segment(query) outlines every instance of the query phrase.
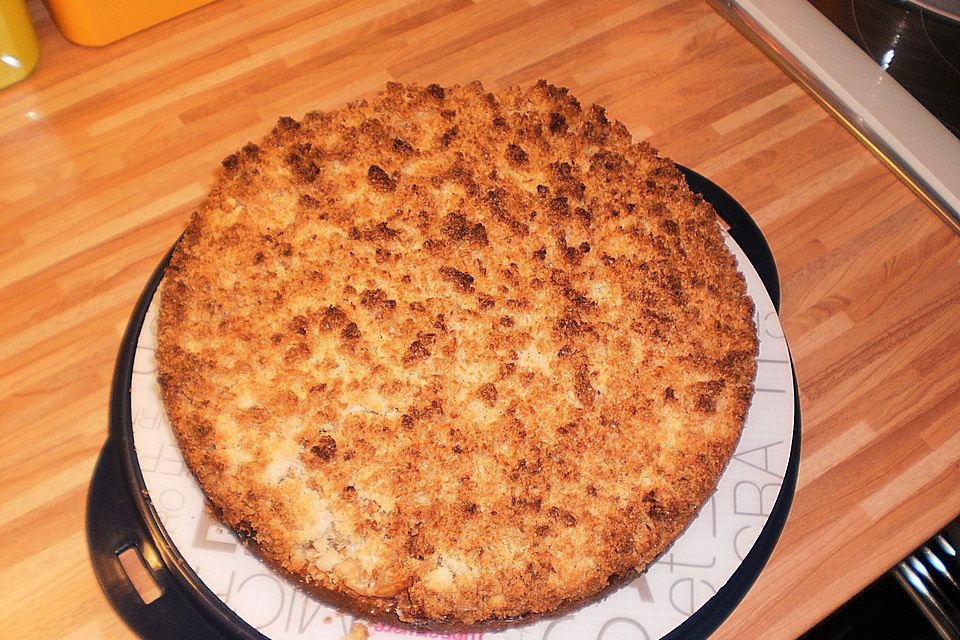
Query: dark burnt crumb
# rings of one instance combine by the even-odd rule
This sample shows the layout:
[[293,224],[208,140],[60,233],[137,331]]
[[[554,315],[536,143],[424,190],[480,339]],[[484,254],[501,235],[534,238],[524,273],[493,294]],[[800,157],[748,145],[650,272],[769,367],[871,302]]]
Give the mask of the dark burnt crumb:
[[508,129],[509,127],[506,120],[502,116],[497,116],[493,118],[492,124],[497,128],[500,129]]
[[384,240],[392,240],[400,235],[401,232],[388,226],[387,222],[382,221],[359,232],[358,238],[369,241]]
[[454,110],[442,110],[440,113],[441,117],[448,119],[453,119],[456,115],[456,111]]
[[563,218],[570,214],[570,208],[568,199],[564,196],[557,196],[549,201],[549,210],[557,217]]
[[353,497],[356,493],[356,488],[352,485],[348,485],[343,487],[341,494],[343,497],[348,499]]
[[586,253],[590,252],[591,248],[590,244],[588,242],[584,242],[580,244],[579,249],[581,253]]
[[372,186],[381,191],[394,191],[397,185],[396,181],[385,171],[377,165],[370,165],[367,174],[368,181]]
[[447,280],[455,284],[457,289],[462,292],[473,292],[474,277],[469,274],[448,266],[443,266],[439,268],[440,274]]
[[545,246],[533,252],[534,257],[540,260],[544,260],[547,254],[547,250]]
[[454,445],[452,449],[453,453],[457,454],[461,454],[463,451],[462,447],[459,445]]
[[602,145],[606,143],[607,137],[607,128],[589,120],[588,122],[584,123],[581,130],[581,135],[590,142],[597,145]]
[[705,394],[698,397],[696,404],[696,408],[700,411],[707,414],[712,414],[716,412],[716,398],[712,395]]
[[252,142],[247,142],[242,148],[243,153],[248,156],[253,157],[258,156],[260,152],[260,147]]
[[443,101],[445,97],[445,91],[443,87],[437,84],[433,83],[426,86],[426,93],[430,96],[439,101]]
[[348,341],[355,341],[359,339],[360,335],[359,327],[355,322],[351,322],[342,330],[341,334],[342,338]]
[[671,401],[675,399],[675,392],[673,388],[668,386],[664,391],[664,399],[667,401]]
[[510,327],[514,326],[515,322],[513,318],[509,316],[502,316],[499,321],[499,324],[504,327]]
[[248,519],[240,519],[233,527],[241,540],[248,541],[254,539],[257,534],[257,530]]
[[574,376],[574,392],[578,400],[585,405],[589,406],[593,404],[596,395],[596,391],[591,384],[589,372],[585,366],[581,366],[576,369]]
[[414,151],[413,147],[409,143],[404,140],[400,138],[394,138],[392,145],[394,150],[398,152],[405,153],[411,153]]
[[599,105],[594,104],[591,107],[590,113],[593,118],[598,124],[602,125],[606,125],[609,123],[606,115],[605,108]]
[[660,501],[656,492],[651,490],[642,500],[647,507],[648,515],[655,520],[660,520],[669,518],[671,514],[668,508]]
[[273,130],[275,133],[290,132],[298,130],[301,126],[300,123],[291,117],[287,116],[281,116],[278,120]]
[[516,166],[522,165],[528,161],[528,156],[524,149],[515,144],[509,144],[506,152],[506,156],[510,163]]
[[441,144],[445,147],[449,146],[453,141],[453,139],[459,135],[459,129],[457,126],[453,126],[446,131],[441,137]]
[[305,154],[310,150],[308,149],[296,149],[288,154],[287,159],[287,163],[294,175],[300,182],[311,183],[315,181],[320,172],[319,166]]
[[598,491],[596,486],[592,484],[588,484],[586,488],[586,491],[588,495],[595,497],[598,495]]
[[193,433],[196,437],[202,441],[209,437],[213,434],[214,429],[211,423],[206,420],[201,420],[191,425]]
[[550,194],[550,189],[547,185],[539,184],[537,187],[537,192],[538,196],[544,197]]
[[506,193],[505,189],[499,188],[493,190],[489,190],[486,195],[486,201],[495,218],[499,221],[507,225],[516,235],[526,236],[531,232],[529,226],[513,217],[507,210],[504,204],[503,197]]
[[387,136],[382,122],[377,118],[367,118],[360,125],[359,130],[362,134],[373,140],[380,140]]
[[496,386],[492,383],[486,383],[478,388],[477,393],[478,397],[482,400],[489,406],[493,407],[496,403],[498,398],[498,392]]
[[550,115],[549,129],[551,133],[558,134],[566,132],[568,127],[565,117],[561,114],[553,111]]
[[380,311],[395,309],[397,304],[395,300],[388,298],[384,291],[378,288],[374,290],[364,290],[360,297],[360,304],[368,309]]
[[574,527],[577,523],[577,519],[572,513],[554,506],[549,509],[548,513],[551,517],[560,521],[568,527]]
[[229,171],[235,171],[239,166],[239,157],[235,154],[230,154],[222,160],[222,166]]
[[581,220],[581,221],[586,228],[590,227],[593,217],[589,209],[582,207],[576,207],[573,212],[576,217]]
[[309,325],[308,319],[303,314],[299,314],[291,318],[288,323],[288,327],[291,331],[302,335],[306,335]]
[[489,241],[488,238],[485,226],[481,223],[478,222],[471,226],[468,238],[474,243],[480,245],[487,245]]
[[407,365],[426,359],[431,355],[431,351],[426,340],[418,339],[410,344],[403,358],[403,363]]
[[491,295],[483,293],[479,293],[477,296],[478,302],[478,306],[482,309],[489,309],[495,307],[495,299]]
[[337,445],[334,438],[328,435],[321,435],[310,448],[310,452],[320,460],[324,461],[328,461],[332,459],[336,453]]
[[[442,403],[435,399],[428,404],[416,406],[411,406],[401,419],[402,425],[406,428],[413,428],[418,422],[435,418],[444,414]],[[456,437],[456,433],[452,433],[450,437]]]
[[619,153],[607,151],[600,151],[591,158],[591,170],[596,170],[603,169],[609,172],[613,172],[620,171],[625,162],[625,158]]
[[542,504],[542,499],[540,498],[532,499],[521,496],[512,496],[510,500],[510,506],[518,510],[522,510],[539,511]]
[[630,538],[625,538],[621,543],[616,546],[617,551],[622,554],[627,555],[632,554],[636,549],[634,541]]
[[562,292],[563,296],[577,307],[588,309],[597,305],[580,291],[570,286],[564,286]]
[[322,207],[322,202],[312,196],[308,194],[301,194],[298,199],[298,204],[302,207],[306,209],[318,209]]
[[322,330],[329,331],[342,325],[347,322],[347,316],[341,309],[335,306],[329,306],[322,314],[319,325]]
[[384,263],[389,261],[392,256],[392,252],[384,248],[378,247],[375,251],[375,258],[378,263]]
[[471,502],[463,505],[463,511],[469,515],[473,515],[477,513],[479,509],[478,504]]
[[518,474],[518,475],[523,473],[535,476],[540,474],[543,468],[542,461],[538,459],[531,462],[526,459],[522,459],[514,466],[514,472]]
[[537,525],[535,529],[535,535],[540,538],[545,537],[549,533],[550,529],[548,525]]
[[581,319],[575,311],[567,309],[557,319],[554,324],[554,328],[558,336],[565,339],[574,338],[583,334],[589,331],[589,325]]
[[473,243],[484,246],[488,244],[488,240],[486,229],[482,223],[473,223],[469,220],[459,211],[455,211],[447,214],[444,220],[442,231],[451,241],[461,241],[466,240]]
[[417,333],[417,339],[422,341],[429,346],[431,346],[435,344],[437,336],[436,332],[421,332],[423,331]]

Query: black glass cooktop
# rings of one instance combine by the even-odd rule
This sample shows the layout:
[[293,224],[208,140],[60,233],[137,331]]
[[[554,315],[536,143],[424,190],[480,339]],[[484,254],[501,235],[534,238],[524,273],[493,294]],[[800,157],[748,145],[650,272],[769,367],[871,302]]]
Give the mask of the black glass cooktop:
[[[960,20],[950,17],[954,5],[960,18],[960,0],[936,0],[929,2],[909,2],[897,0],[807,0],[881,66],[960,139]],[[922,8],[921,3],[933,8]]]

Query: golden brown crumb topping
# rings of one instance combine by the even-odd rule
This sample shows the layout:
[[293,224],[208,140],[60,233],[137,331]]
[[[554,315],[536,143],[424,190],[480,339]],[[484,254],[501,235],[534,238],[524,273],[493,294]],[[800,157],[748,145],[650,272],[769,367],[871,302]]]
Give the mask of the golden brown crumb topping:
[[377,98],[335,111],[279,120],[269,137],[226,158],[218,182],[194,215],[168,267],[162,295],[158,357],[165,404],[187,460],[216,508],[275,566],[310,586],[339,593],[408,622],[437,621],[471,624],[549,611],[599,592],[613,576],[644,567],[674,539],[710,494],[737,441],[751,394],[757,344],[750,300],[709,205],[689,191],[676,167],[595,106],[585,108],[565,90],[543,83],[490,94],[477,82],[461,87],[389,85]]

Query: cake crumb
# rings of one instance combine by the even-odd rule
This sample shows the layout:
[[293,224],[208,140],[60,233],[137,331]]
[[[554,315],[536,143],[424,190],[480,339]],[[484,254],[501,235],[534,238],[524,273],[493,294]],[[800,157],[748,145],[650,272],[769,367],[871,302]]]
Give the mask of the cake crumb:
[[344,636],[343,640],[367,640],[369,637],[369,632],[367,627],[365,624],[357,622],[353,622],[350,630],[348,634]]

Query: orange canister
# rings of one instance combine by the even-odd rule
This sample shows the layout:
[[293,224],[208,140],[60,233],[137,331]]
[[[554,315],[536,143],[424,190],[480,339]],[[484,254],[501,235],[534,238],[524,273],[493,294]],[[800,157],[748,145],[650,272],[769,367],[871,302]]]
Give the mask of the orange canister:
[[94,46],[104,45],[208,3],[213,0],[113,0],[109,2],[102,0],[46,0],[50,12],[60,31],[70,40],[78,44]]
[[37,61],[39,56],[39,45],[24,0],[0,0],[0,89],[28,77]]

